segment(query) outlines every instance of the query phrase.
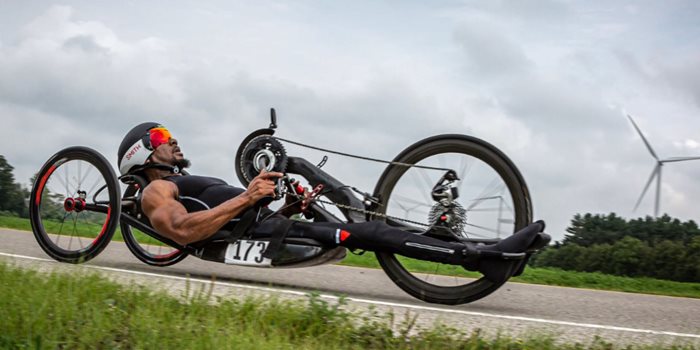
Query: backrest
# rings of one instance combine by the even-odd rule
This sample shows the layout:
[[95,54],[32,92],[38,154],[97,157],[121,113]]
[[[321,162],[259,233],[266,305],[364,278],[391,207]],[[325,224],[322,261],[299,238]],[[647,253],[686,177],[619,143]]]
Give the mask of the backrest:
[[146,187],[149,182],[146,177],[136,174],[130,174],[119,177],[120,181],[125,184],[128,185],[122,197],[122,210],[133,217],[144,223],[150,224],[141,209],[141,205],[142,189]]

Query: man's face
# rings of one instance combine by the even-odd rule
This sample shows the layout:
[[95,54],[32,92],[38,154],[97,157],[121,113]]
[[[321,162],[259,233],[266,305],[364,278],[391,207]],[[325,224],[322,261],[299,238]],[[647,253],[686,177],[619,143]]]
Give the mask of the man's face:
[[184,158],[184,154],[182,153],[177,141],[175,138],[170,138],[167,143],[162,144],[155,149],[150,158],[150,162],[166,164],[179,167],[184,168],[188,167],[190,162]]

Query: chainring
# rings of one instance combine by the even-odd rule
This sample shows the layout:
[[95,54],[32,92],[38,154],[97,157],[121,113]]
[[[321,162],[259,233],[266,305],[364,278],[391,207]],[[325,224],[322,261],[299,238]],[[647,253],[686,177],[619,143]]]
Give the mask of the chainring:
[[285,172],[287,167],[288,159],[284,146],[275,138],[269,135],[262,135],[254,138],[249,141],[244,148],[241,154],[240,161],[238,165],[244,178],[248,183],[260,173],[260,163],[262,159],[266,171]]

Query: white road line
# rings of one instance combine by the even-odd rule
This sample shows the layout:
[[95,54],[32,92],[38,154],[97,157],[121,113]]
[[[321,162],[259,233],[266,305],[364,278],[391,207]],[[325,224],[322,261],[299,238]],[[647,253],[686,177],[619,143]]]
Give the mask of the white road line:
[[[461,310],[455,310],[436,307],[382,301],[376,300],[347,297],[345,300],[377,305],[407,308],[415,310],[422,310],[494,318],[548,324],[570,326],[597,329],[670,336],[692,338],[700,339],[700,334],[694,334],[623,327],[555,320],[506,315],[494,314]],[[146,276],[163,278],[184,281],[194,281],[204,283],[212,283],[211,280],[197,278],[173,276],[147,272],[136,271],[91,265],[81,265],[87,268]],[[288,294],[300,296],[308,295],[308,293],[294,290],[278,288],[273,288],[216,281],[215,285],[262,291]],[[59,263],[54,260],[14,254],[0,253],[0,255],[9,257],[55,263]],[[319,296],[327,299],[338,300],[339,297],[328,294],[320,294]]]

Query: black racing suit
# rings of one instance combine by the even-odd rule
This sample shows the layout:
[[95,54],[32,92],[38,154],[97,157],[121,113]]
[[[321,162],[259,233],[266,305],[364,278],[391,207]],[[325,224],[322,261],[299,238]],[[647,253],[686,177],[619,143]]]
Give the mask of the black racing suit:
[[[285,224],[292,220],[280,215],[275,215],[253,225],[248,232],[253,238],[271,237],[279,228],[288,228],[287,237],[311,238],[329,246],[342,246],[352,249],[393,253],[414,258],[452,264],[462,264],[464,260],[463,251],[466,245],[456,242],[448,242],[433,238],[410,233],[390,226],[380,221],[375,221],[360,223],[352,223],[304,222],[294,221],[290,226]],[[210,177],[190,175],[186,176],[171,176],[164,179],[173,182],[179,189],[179,199],[188,212],[192,212],[209,209],[219,205],[225,201],[242,194],[245,190],[231,186],[222,180]],[[239,220],[243,213],[232,220],[232,225]],[[266,216],[273,213],[267,209],[261,216]]]

